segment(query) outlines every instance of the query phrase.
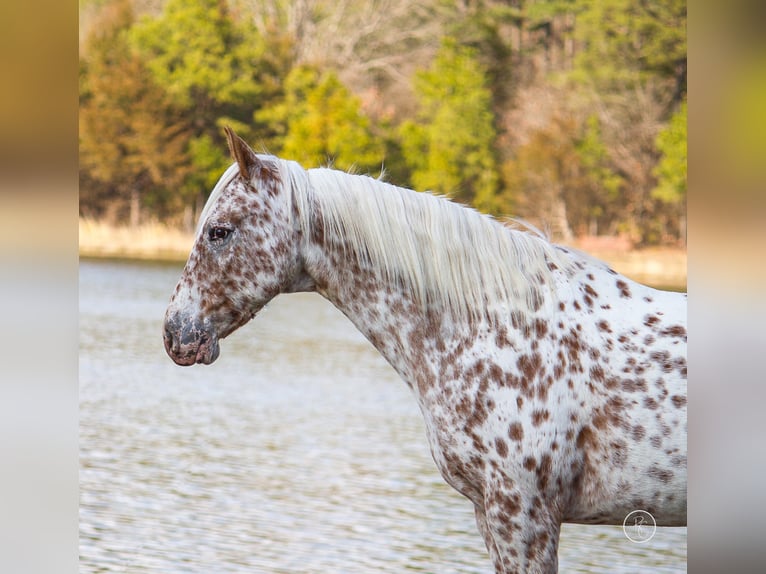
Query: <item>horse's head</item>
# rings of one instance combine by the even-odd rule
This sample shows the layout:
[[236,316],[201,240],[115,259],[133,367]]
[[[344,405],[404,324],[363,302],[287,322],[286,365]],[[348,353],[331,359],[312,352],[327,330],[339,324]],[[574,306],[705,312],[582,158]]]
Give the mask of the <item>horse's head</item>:
[[177,364],[212,363],[219,355],[219,341],[246,323],[279,292],[306,290],[309,281],[302,268],[300,253],[300,229],[293,208],[292,195],[280,169],[280,160],[271,156],[257,155],[246,143],[227,128],[229,146],[236,163],[227,170],[218,182],[201,216],[195,243],[166,311],[164,326],[164,342],[167,353]]

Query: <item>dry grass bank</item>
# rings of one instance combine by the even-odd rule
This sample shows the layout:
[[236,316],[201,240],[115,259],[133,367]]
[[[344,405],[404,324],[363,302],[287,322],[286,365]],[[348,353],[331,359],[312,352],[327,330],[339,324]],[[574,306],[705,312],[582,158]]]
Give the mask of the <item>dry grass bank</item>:
[[[94,257],[110,257],[160,260],[185,261],[193,243],[193,235],[158,223],[142,225],[136,228],[111,226],[94,220],[79,219],[79,251],[81,256]],[[623,245],[606,242],[581,242],[572,245],[597,258],[605,261],[616,270],[637,281],[655,286],[678,289],[686,289],[686,276],[687,254],[685,250],[676,248],[657,248],[630,250]]]
[[193,244],[193,235],[158,223],[145,224],[138,227],[114,226],[94,220],[80,218],[79,223],[79,256],[92,257],[106,257],[157,260],[185,261]]

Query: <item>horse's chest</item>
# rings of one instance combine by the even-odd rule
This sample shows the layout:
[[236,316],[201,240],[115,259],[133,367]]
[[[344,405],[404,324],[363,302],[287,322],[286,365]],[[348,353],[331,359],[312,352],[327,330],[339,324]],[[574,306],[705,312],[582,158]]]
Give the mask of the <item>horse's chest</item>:
[[483,488],[487,462],[482,454],[483,444],[470,436],[466,429],[433,417],[426,417],[426,430],[432,455],[436,465],[446,482],[459,492],[473,501],[479,504],[483,497]]
[[420,398],[430,446],[434,460],[445,480],[457,490],[478,504],[482,500],[484,488],[489,476],[504,474],[513,467],[524,433],[519,431],[523,400],[519,400],[519,392],[508,384],[508,380],[498,363],[490,359],[472,359],[464,362],[452,362],[440,372],[441,378],[435,377]]

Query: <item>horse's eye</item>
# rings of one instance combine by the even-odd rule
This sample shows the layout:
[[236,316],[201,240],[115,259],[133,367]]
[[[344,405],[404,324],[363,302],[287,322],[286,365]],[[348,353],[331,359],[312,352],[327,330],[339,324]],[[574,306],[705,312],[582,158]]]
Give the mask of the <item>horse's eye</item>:
[[208,232],[208,239],[214,242],[218,241],[222,241],[228,237],[232,230],[225,227],[216,226],[210,228]]

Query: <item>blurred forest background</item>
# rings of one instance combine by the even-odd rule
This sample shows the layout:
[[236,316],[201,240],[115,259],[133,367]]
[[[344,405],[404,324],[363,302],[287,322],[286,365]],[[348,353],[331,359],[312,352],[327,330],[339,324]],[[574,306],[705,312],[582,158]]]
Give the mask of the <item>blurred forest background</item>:
[[687,85],[685,0],[263,0],[80,0],[80,216],[119,226],[161,222],[180,229],[192,229],[203,203],[229,160],[221,127],[228,124],[257,149],[298,161],[306,168],[327,165],[377,176],[384,167],[387,180],[398,185],[445,194],[488,213],[525,218],[562,242],[585,236],[616,236],[634,246],[686,246],[686,133]]

